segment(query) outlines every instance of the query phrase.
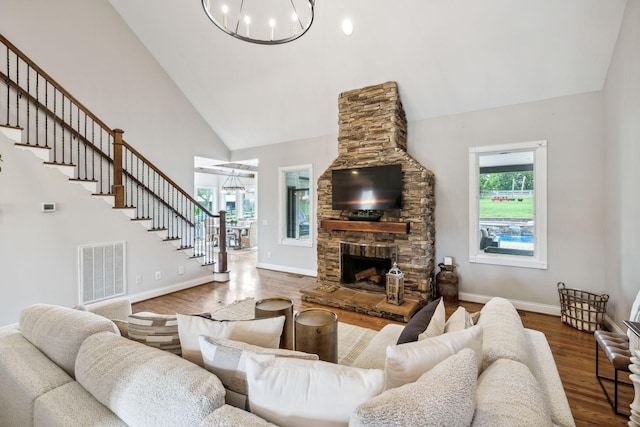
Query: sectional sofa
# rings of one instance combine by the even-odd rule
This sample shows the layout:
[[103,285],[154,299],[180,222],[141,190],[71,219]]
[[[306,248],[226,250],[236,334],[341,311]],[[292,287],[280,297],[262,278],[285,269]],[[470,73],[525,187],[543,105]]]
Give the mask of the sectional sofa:
[[[575,425],[548,343],[542,333],[523,328],[517,312],[508,301],[494,297],[482,310],[475,326],[467,313],[457,312],[456,321],[433,320],[417,340],[396,345],[405,327],[390,324],[378,332],[349,367],[320,361],[313,355],[272,348],[273,336],[251,344],[257,325],[248,321],[230,332],[235,322],[214,325],[219,336],[202,334],[198,329],[216,321],[200,316],[183,320],[179,336],[182,350],[199,343],[200,348],[178,356],[150,341],[147,345],[124,337],[123,321],[129,319],[132,310],[127,300],[115,300],[88,307],[87,311],[43,304],[24,308],[18,324],[0,327],[0,426],[276,426],[385,426],[466,425],[489,426]],[[199,336],[186,338],[187,331]]]

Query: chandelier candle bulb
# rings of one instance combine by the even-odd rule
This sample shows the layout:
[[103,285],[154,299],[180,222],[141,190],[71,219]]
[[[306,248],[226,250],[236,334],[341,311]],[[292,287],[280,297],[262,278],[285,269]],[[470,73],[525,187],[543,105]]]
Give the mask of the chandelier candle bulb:
[[227,27],[227,19],[228,7],[225,5],[222,6],[223,18],[223,25],[226,30]]

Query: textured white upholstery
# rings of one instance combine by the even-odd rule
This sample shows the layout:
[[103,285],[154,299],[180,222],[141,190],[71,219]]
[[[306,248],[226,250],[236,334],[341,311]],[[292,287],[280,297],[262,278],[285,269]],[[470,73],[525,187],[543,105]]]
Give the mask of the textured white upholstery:
[[500,359],[493,362],[478,378],[476,393],[476,408],[471,427],[548,427],[552,425],[551,415],[541,388],[527,366],[519,362],[509,359]]
[[494,297],[482,307],[480,317],[477,324],[482,326],[484,331],[483,344],[483,357],[481,370],[485,369],[496,360],[504,358],[521,362],[530,367],[529,355],[531,351],[520,317],[515,308],[510,301],[503,298]]
[[114,298],[102,301],[87,305],[86,310],[107,318],[113,320],[127,321],[129,315],[132,314],[131,304],[129,300],[125,298]]
[[392,426],[413,427],[433,426],[468,427],[473,417],[475,406],[474,398],[478,372],[476,355],[472,349],[464,349],[446,359],[424,374],[415,382],[388,390],[364,403],[354,410],[349,423],[349,427],[388,427]]
[[36,400],[34,410],[34,427],[40,427],[98,426],[103,427],[127,427],[124,422],[87,392],[79,383],[74,381],[57,388],[41,396]]
[[36,304],[21,310],[19,323],[22,334],[49,358],[73,377],[77,352],[86,338],[98,332],[106,331],[119,335],[119,331],[115,324],[107,319],[92,313],[58,306],[43,304]]
[[217,377],[204,369],[177,356],[110,333],[101,333],[89,337],[82,345],[78,354],[76,369],[76,380],[99,401],[122,419],[126,423],[133,426],[151,426],[174,425],[197,426],[212,412],[224,404],[224,387]]
[[230,405],[225,404],[210,414],[200,425],[200,427],[279,427],[255,415]]
[[16,331],[11,334],[7,333],[0,337],[0,388],[2,395],[0,401],[0,426],[33,426],[33,408],[36,398],[60,386],[73,381],[71,377],[49,359],[21,334]]

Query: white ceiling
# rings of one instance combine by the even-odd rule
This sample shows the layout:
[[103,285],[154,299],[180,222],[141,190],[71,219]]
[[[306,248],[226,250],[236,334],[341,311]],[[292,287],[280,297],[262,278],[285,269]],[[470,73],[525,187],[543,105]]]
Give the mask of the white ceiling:
[[[236,40],[216,28],[204,14],[200,0],[109,0],[114,7],[213,129],[231,150],[333,134],[337,133],[337,99],[340,92],[393,80],[398,83],[407,118],[411,121],[598,90],[602,90],[627,0],[316,0],[314,25],[302,38],[288,44],[273,46],[256,45]],[[341,22],[348,17],[354,22],[354,34],[346,37],[341,31]]]

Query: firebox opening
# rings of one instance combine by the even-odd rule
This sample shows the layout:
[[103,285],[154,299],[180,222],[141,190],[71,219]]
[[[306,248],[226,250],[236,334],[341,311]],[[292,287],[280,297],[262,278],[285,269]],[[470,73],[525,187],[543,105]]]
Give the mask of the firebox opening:
[[385,287],[386,275],[392,265],[391,259],[385,258],[375,258],[346,254],[342,254],[341,261],[341,285],[353,289],[358,289],[377,292],[385,292]]

